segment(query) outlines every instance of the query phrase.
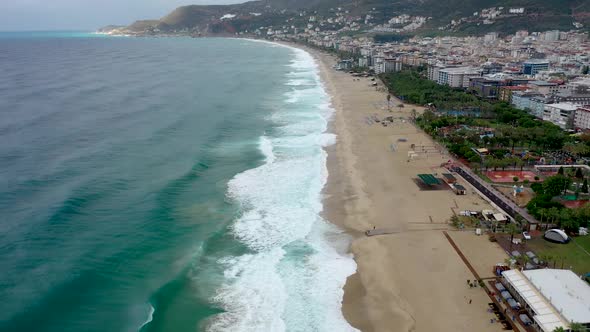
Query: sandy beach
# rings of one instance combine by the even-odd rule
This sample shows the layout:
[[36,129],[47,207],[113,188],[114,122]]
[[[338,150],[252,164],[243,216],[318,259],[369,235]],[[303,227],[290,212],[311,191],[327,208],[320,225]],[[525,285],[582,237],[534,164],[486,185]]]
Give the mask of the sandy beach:
[[[348,278],[343,301],[343,315],[353,326],[363,331],[498,331],[503,329],[500,324],[489,323],[493,315],[486,311],[489,298],[483,289],[468,287],[466,280],[475,278],[442,232],[446,229],[468,259],[478,260],[476,268],[481,277],[492,276],[491,265],[503,261],[505,254],[497,245],[469,232],[457,232],[447,224],[454,211],[469,209],[481,210],[490,207],[465,184],[469,194],[457,197],[451,190],[421,190],[414,180],[419,173],[442,173],[440,165],[450,157],[435,151],[435,143],[408,121],[412,116],[412,109],[422,110],[411,105],[398,106],[401,102],[392,98],[390,112],[387,108],[385,88],[377,89],[368,78],[354,78],[349,74],[333,70],[334,57],[309,49],[319,62],[322,77],[336,111],[332,120],[331,131],[338,135],[337,144],[328,148],[329,179],[325,191],[325,216],[332,222],[346,229],[354,238],[351,249],[357,263],[357,273]],[[372,228],[393,230],[395,234],[367,237],[363,233]],[[425,146],[428,153],[419,153],[417,157],[409,161],[410,144]],[[385,126],[373,120],[393,115],[395,123]]]

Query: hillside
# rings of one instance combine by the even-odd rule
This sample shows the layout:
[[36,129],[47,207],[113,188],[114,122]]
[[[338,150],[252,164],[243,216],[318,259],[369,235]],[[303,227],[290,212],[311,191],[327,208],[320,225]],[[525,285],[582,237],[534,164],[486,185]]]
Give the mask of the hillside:
[[[404,14],[423,17],[427,21],[413,33],[427,34],[436,33],[481,34],[491,31],[497,31],[504,34],[511,33],[519,29],[527,29],[533,31],[542,31],[552,29],[570,30],[575,22],[583,23],[586,27],[590,25],[590,1],[586,0],[393,0],[262,0],[233,5],[194,5],[179,7],[161,19],[136,22],[123,31],[140,34],[175,33],[179,32],[204,35],[219,34],[251,33],[260,28],[273,29],[305,28],[309,22],[310,16],[331,17],[337,18],[342,13],[360,22],[361,29],[368,30],[375,26],[386,23],[393,17]],[[508,10],[522,8],[522,13],[513,14]],[[338,24],[321,28],[338,30]],[[367,15],[370,15],[370,20],[366,20]]]

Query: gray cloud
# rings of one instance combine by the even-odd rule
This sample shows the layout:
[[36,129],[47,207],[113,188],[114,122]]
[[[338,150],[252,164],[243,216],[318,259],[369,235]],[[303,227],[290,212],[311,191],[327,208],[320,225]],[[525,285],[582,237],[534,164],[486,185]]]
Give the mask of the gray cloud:
[[0,0],[0,31],[35,30],[93,30],[99,27],[110,24],[119,24],[126,25],[138,19],[159,18],[181,5],[196,4],[224,4],[245,2],[245,0]]

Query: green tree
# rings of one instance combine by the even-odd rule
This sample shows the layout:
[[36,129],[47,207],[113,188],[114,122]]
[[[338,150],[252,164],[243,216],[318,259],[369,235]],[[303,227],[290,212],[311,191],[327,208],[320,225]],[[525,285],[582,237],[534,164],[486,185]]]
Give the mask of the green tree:
[[488,156],[484,159],[484,163],[483,163],[485,168],[487,172],[488,168],[494,168],[494,171],[497,167],[498,163],[497,164],[497,159]]
[[562,228],[568,231],[576,230],[579,226],[579,225],[578,221],[574,218],[574,213],[571,209],[564,208],[559,211],[558,218],[558,225]]
[[556,196],[568,189],[571,184],[571,179],[567,178],[562,175],[558,175],[547,178],[543,184],[544,192],[552,196]]
[[580,323],[579,323],[574,322],[570,323],[570,331],[573,332],[587,332],[588,330],[584,325]]
[[588,193],[588,183],[587,179],[584,179],[581,189],[581,192],[584,193]]
[[539,259],[543,265],[548,266],[553,257],[549,254],[545,252],[540,252],[538,256]]
[[521,172],[522,171],[525,164],[525,161],[520,158],[516,157],[514,158],[515,164],[515,166],[520,167]]
[[527,263],[531,262],[530,261],[530,258],[526,255],[521,255],[518,260],[519,260],[519,262],[523,268],[526,267]]
[[516,214],[515,217],[515,221],[518,226],[522,228],[523,228],[525,223],[525,219],[519,214]]
[[562,176],[564,175],[564,171],[563,167],[560,167],[557,173],[557,174]]
[[575,177],[578,179],[582,179],[584,177],[581,168],[577,168],[576,170]]
[[566,332],[566,330],[562,327],[557,327],[552,331],[555,332]]
[[537,210],[537,214],[540,215],[540,223],[543,224],[543,221],[546,214],[546,209],[542,208],[540,208]]
[[515,182],[515,183],[519,181],[519,177],[515,176],[513,178],[513,182]]

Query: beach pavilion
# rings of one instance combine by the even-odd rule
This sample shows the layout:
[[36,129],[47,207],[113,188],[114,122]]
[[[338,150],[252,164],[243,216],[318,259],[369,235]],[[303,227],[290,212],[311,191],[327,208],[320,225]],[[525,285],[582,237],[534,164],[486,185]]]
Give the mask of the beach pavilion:
[[433,174],[417,174],[418,178],[425,184],[432,187],[432,186],[439,185],[441,184],[440,180],[436,178]]
[[535,331],[552,332],[557,328],[562,327],[568,331],[571,322],[580,323],[590,328],[590,286],[570,270],[550,269],[539,269],[522,271],[516,270],[502,271],[503,283],[514,297],[532,318],[532,326]]

